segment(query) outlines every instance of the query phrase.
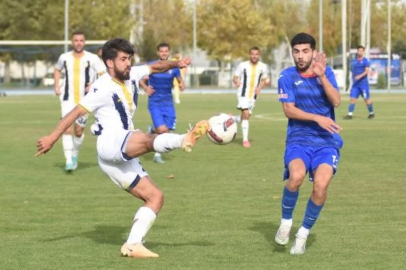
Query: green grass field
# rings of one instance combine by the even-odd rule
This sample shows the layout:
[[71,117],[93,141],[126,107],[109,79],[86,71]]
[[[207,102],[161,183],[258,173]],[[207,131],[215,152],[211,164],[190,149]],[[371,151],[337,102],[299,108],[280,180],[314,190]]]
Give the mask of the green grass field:
[[[367,120],[367,111],[363,102],[357,105],[354,119],[350,121],[341,120],[347,109],[349,96],[343,95],[343,103],[337,111],[338,122],[343,128],[342,135],[345,141],[338,173],[331,184],[327,203],[309,238],[306,253],[301,256],[289,255],[290,242],[286,248],[275,245],[273,238],[280,221],[280,203],[283,186],[282,173],[286,121],[276,96],[270,94],[259,97],[250,126],[251,149],[242,148],[241,133],[231,145],[217,147],[204,137],[190,154],[177,151],[164,155],[167,164],[159,165],[152,162],[152,153],[141,157],[144,167],[165,193],[165,205],[147,237],[146,247],[160,254],[161,258],[141,260],[120,257],[120,247],[127,237],[134,214],[141,202],[115,186],[99,169],[96,161],[95,139],[88,131],[80,156],[79,169],[70,175],[64,173],[64,160],[60,141],[46,156],[35,158],[36,140],[51,131],[59,119],[60,112],[58,98],[48,96],[0,97],[0,269],[175,269],[357,269],[406,269],[405,243],[406,235],[406,176],[405,153],[406,95],[394,94],[373,94],[376,119]],[[189,124],[208,117],[218,112],[235,112],[236,95],[184,95],[181,104],[177,106],[178,132],[184,132]],[[300,227],[305,207],[311,191],[311,184],[305,181],[301,189],[299,201],[294,216],[294,233]],[[150,121],[146,105],[146,97],[141,95],[139,108],[135,117],[135,126],[145,130]],[[175,179],[167,178],[172,173]]]

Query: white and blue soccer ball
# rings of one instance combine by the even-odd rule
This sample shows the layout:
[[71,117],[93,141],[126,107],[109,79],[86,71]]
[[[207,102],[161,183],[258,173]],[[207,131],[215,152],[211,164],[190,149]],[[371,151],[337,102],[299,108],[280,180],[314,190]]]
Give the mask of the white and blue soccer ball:
[[237,124],[233,118],[233,117],[229,115],[224,113],[219,114],[214,116],[209,119],[209,129],[207,133],[209,140],[216,144],[224,145],[232,142],[235,138],[237,134]]

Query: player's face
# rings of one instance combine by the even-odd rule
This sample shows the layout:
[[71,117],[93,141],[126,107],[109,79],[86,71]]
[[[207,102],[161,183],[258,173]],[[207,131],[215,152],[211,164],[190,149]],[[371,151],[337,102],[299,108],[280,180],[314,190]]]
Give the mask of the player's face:
[[160,60],[168,60],[170,53],[170,51],[168,47],[163,47],[159,48],[159,49],[157,53],[159,57]]
[[113,76],[114,76],[121,81],[127,80],[130,78],[131,64],[131,60],[133,56],[124,52],[118,52],[117,57],[113,60],[107,60],[113,62],[112,68],[114,73]]
[[253,65],[254,64],[258,63],[260,56],[260,52],[257,50],[251,50],[250,53],[250,61]]
[[363,48],[359,48],[358,50],[357,48],[357,54],[358,58],[362,58],[364,55],[364,49]]
[[293,47],[293,52],[292,52],[295,64],[297,68],[300,72],[305,72],[310,68],[314,54],[315,51],[311,48],[310,44],[298,44]]
[[85,36],[81,34],[77,34],[79,35],[73,35],[72,39],[72,43],[73,49],[76,53],[80,53],[84,50],[85,42]]

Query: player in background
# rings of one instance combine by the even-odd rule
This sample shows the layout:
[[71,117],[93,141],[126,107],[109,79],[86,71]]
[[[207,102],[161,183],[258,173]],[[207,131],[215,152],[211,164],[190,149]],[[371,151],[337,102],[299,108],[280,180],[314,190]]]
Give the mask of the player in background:
[[237,93],[238,101],[237,109],[241,110],[241,117],[234,117],[235,121],[237,122],[241,121],[241,125],[243,137],[243,147],[250,147],[250,142],[248,137],[249,131],[249,119],[255,105],[255,102],[261,90],[269,79],[267,65],[260,61],[260,51],[258,47],[252,47],[249,51],[251,60],[240,63],[234,73],[233,82],[238,89]]
[[[173,90],[174,100],[176,104],[180,104],[180,92],[184,91],[180,89],[180,85],[177,78],[176,77],[173,81]],[[176,51],[173,59],[171,60],[176,61],[178,61],[182,59],[182,54],[178,51]],[[183,80],[184,81],[186,74],[186,68],[182,68],[184,69],[180,69],[180,74]]]
[[317,220],[327,197],[327,189],[336,171],[340,157],[340,152],[343,142],[338,134],[341,128],[335,121],[334,107],[340,106],[340,95],[334,73],[330,67],[326,65],[326,57],[324,53],[315,51],[316,41],[310,34],[300,33],[292,37],[291,44],[295,66],[283,70],[279,76],[278,83],[279,100],[282,104],[283,110],[288,120],[286,144],[284,159],[284,180],[287,180],[282,194],[282,217],[280,225],[274,240],[280,245],[284,245],[288,243],[293,221],[292,217],[299,194],[299,189],[307,173],[309,173],[309,180],[313,182],[313,191],[308,201],[303,221],[290,250],[291,254],[304,254],[307,239],[311,229]]
[[139,80],[145,76],[158,72],[164,72],[172,68],[184,68],[191,62],[189,58],[178,61],[158,61],[149,65],[131,67],[131,61],[134,54],[134,49],[130,42],[124,39],[112,39],[104,44],[102,56],[104,62],[108,69],[108,73],[99,78],[90,88],[89,93],[75,106],[73,110],[63,117],[50,135],[40,138],[37,142],[37,156],[47,153],[63,133],[78,118],[93,111],[97,122],[92,127],[92,131],[97,137],[97,144],[98,162],[101,169],[113,182],[126,191],[145,202],[143,206],[139,208],[135,215],[133,224],[127,240],[121,248],[121,255],[140,258],[151,257],[155,258],[159,255],[152,252],[143,246],[143,239],[151,227],[163,205],[164,200],[162,191],[155,184],[140,164],[139,156],[152,151],[165,152],[181,148],[186,152],[190,152],[198,139],[207,133],[208,125],[208,120],[203,120],[198,123],[186,134],[181,135],[166,133],[160,135],[143,133],[139,130],[135,130],[132,120],[134,113],[137,108],[138,86]]
[[[104,63],[94,54],[84,50],[85,42],[85,33],[78,31],[73,33],[71,43],[74,50],[61,54],[56,64],[54,73],[55,89],[55,94],[60,97],[62,118],[68,114],[79,102],[87,92],[91,83],[95,81],[97,75],[103,74],[105,71]],[[84,130],[87,120],[88,115],[84,115],[75,121],[72,136],[72,127],[67,128],[62,137],[62,142],[64,154],[66,160],[65,171],[70,172],[77,169],[78,163],[78,157],[79,151],[84,139]],[[66,76],[61,86],[59,83],[62,71]]]
[[[174,68],[162,73],[151,74],[148,79],[143,79],[140,83],[141,86],[145,91],[149,97],[148,100],[148,107],[153,124],[153,126],[149,128],[149,132],[159,134],[167,133],[171,130],[175,130],[176,126],[176,113],[173,101],[172,90],[173,82],[174,78],[178,81],[180,90],[183,91],[185,87],[179,68]],[[157,47],[157,53],[159,60],[154,61],[147,63],[150,64],[159,61],[164,61],[168,60],[170,53],[170,45],[166,43],[160,43]],[[160,152],[156,152],[152,160],[157,163],[165,163]]]
[[364,57],[365,48],[360,45],[357,48],[357,57],[353,60],[351,64],[352,80],[352,86],[350,92],[350,103],[347,116],[344,117],[347,121],[352,119],[358,97],[361,95],[366,103],[367,108],[369,112],[368,119],[373,119],[375,115],[374,114],[372,102],[370,98],[370,92],[368,78],[369,71],[370,65],[370,61]]

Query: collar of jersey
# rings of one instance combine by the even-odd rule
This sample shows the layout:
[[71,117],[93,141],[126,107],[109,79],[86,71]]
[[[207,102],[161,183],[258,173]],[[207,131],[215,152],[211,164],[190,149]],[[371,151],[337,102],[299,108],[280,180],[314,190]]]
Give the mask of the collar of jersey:
[[126,84],[122,83],[114,78],[111,78],[113,82],[114,82],[120,85],[121,86],[126,86],[124,85]]
[[306,78],[316,77],[316,74],[311,74],[299,73],[300,76]]

